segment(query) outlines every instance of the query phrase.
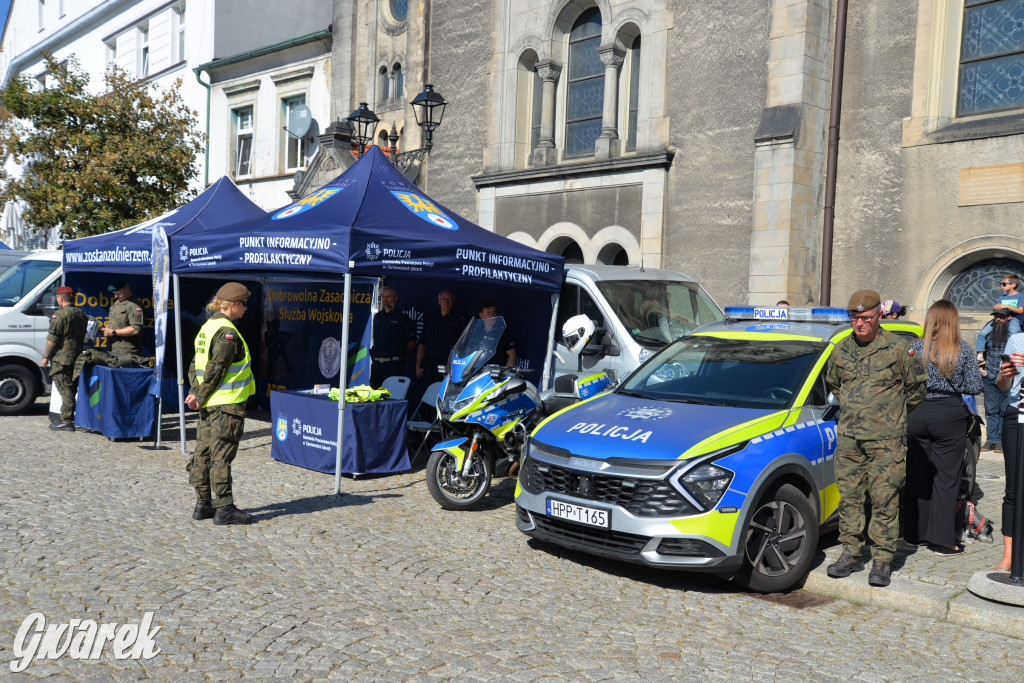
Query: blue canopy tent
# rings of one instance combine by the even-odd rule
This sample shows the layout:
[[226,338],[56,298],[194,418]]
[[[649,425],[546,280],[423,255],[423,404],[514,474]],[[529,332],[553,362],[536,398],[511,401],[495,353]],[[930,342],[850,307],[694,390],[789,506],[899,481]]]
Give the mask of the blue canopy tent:
[[[339,177],[302,199],[259,218],[213,229],[194,224],[169,235],[168,253],[179,256],[170,262],[173,277],[211,273],[265,273],[302,275],[333,279],[343,274],[345,291],[341,347],[348,349],[350,296],[352,276],[411,278],[482,285],[498,285],[556,295],[561,287],[564,258],[528,247],[476,225],[434,201],[406,179],[375,145]],[[345,401],[339,401],[336,493],[340,488],[342,430]],[[343,352],[339,388],[344,396],[348,359]],[[550,358],[545,354],[545,377],[549,371]]]
[[[154,258],[153,244],[156,235],[172,234],[188,226],[200,226],[207,229],[243,220],[255,219],[266,214],[233,184],[229,177],[225,176],[215,182],[191,201],[156,218],[135,226],[103,234],[69,240],[63,244],[63,268],[66,273],[116,273],[131,281],[132,276],[143,276],[152,282],[154,294],[153,300],[155,343],[157,358],[151,392],[159,396],[166,326],[167,290],[159,285],[167,280],[159,274],[167,269],[166,258]],[[183,419],[180,428],[184,430]]]

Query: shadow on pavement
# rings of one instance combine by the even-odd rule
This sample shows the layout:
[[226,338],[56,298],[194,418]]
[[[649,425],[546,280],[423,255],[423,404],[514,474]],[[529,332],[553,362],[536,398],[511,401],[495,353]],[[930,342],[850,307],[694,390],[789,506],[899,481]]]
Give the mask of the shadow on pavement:
[[607,559],[565,548],[534,538],[529,538],[527,543],[533,550],[545,552],[553,556],[592,568],[621,578],[653,585],[666,589],[688,591],[709,594],[738,593],[742,591],[739,587],[720,577],[710,574],[660,569],[617,560]]
[[396,498],[401,497],[396,494],[366,495],[359,493],[347,493],[342,491],[341,495],[327,494],[274,503],[260,507],[246,508],[245,511],[251,513],[257,522],[272,519],[278,516],[308,514],[337,508],[366,505],[374,503],[377,499]]

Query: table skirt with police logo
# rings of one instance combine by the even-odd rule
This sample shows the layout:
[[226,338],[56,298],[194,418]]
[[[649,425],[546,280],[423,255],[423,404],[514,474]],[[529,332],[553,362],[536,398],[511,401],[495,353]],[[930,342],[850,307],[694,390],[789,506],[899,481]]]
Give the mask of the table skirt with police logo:
[[[306,392],[284,390],[271,392],[272,457],[278,461],[329,474],[335,474],[338,417],[338,403],[324,395],[317,395]],[[346,404],[344,412],[344,431],[342,453],[342,473],[356,475],[405,472],[411,469],[405,440],[407,400],[388,400]]]

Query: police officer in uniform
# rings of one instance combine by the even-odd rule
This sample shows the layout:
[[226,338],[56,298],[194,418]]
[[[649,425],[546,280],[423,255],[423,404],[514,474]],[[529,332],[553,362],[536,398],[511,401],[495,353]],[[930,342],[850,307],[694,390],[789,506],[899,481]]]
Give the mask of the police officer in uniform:
[[244,315],[250,293],[244,285],[233,281],[221,287],[206,308],[211,315],[195,337],[195,355],[189,370],[190,392],[184,403],[200,413],[196,451],[188,465],[189,481],[195,491],[197,500],[192,516],[196,520],[212,519],[216,525],[251,524],[253,517],[235,507],[232,489],[231,464],[235,457],[243,430],[247,399],[255,390],[249,349],[233,322]]
[[41,368],[48,368],[55,389],[60,393],[62,404],[60,416],[62,421],[49,427],[56,431],[75,431],[74,418],[76,403],[76,383],[72,377],[75,360],[81,353],[88,326],[88,316],[73,304],[74,291],[71,287],[63,286],[56,289],[56,300],[60,307],[53,315],[50,322],[45,351],[40,363]]
[[458,341],[468,321],[466,316],[455,310],[455,296],[450,290],[442,290],[438,296],[439,312],[425,317],[423,330],[419,340],[416,362],[416,377],[421,380],[424,386],[441,379],[437,367],[446,364],[451,350]]
[[407,315],[396,308],[398,293],[396,287],[386,286],[381,291],[381,300],[382,308],[373,316],[373,345],[370,352],[371,358],[370,387],[378,389],[387,377],[404,374],[404,366],[407,355],[416,347],[415,327]]
[[117,279],[107,287],[116,302],[109,309],[108,324],[99,330],[103,337],[107,338],[110,350],[106,352],[96,349],[90,349],[81,354],[75,363],[73,376],[76,380],[85,364],[95,364],[113,367],[137,367],[143,363],[142,348],[143,309],[141,304],[133,295],[131,288],[124,279]]
[[840,557],[826,569],[832,578],[842,578],[865,568],[863,562],[865,515],[865,493],[869,496],[872,508],[868,533],[873,545],[873,561],[868,581],[871,586],[887,586],[890,582],[891,564],[899,538],[899,490],[905,475],[907,414],[923,401],[926,391],[927,372],[908,342],[896,334],[880,328],[881,302],[879,294],[871,290],[861,290],[854,293],[847,305],[854,333],[836,345],[828,364],[826,380],[836,393],[841,409],[838,421],[838,441],[834,459],[835,475],[841,499],[839,505],[839,540],[844,545]]

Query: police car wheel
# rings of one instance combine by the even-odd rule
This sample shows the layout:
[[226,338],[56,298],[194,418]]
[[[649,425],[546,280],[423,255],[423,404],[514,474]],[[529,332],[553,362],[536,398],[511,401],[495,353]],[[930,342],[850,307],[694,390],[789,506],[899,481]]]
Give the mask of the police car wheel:
[[766,492],[759,502],[748,524],[745,536],[743,565],[735,578],[738,583],[749,590],[765,593],[789,590],[804,580],[808,573],[818,546],[819,531],[815,509],[807,498],[793,485],[777,483]]
[[0,415],[12,415],[21,413],[35,400],[37,393],[36,381],[31,372],[23,366],[15,364],[0,366]]
[[466,510],[475,507],[487,493],[491,485],[492,471],[490,460],[486,457],[478,455],[474,458],[469,475],[465,477],[458,468],[456,458],[445,451],[433,451],[426,466],[426,481],[429,492],[434,499],[442,508],[452,510]]

